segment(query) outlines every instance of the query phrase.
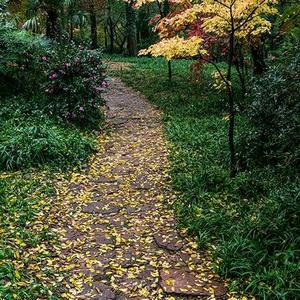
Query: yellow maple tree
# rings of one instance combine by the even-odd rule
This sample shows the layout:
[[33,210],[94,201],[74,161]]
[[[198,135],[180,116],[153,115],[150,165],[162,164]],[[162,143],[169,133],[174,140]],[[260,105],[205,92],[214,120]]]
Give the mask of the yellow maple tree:
[[[275,5],[279,0],[203,0],[198,2],[183,0],[177,0],[177,3],[181,1],[182,5],[178,12],[173,13],[162,19],[156,27],[160,37],[160,41],[147,49],[140,52],[140,55],[144,55],[163,56],[168,60],[181,57],[197,57],[201,60],[211,63],[215,66],[216,70],[214,76],[217,80],[216,87],[221,87],[227,89],[229,112],[228,110],[229,127],[228,131],[230,155],[230,172],[231,176],[236,176],[237,170],[236,155],[234,141],[235,111],[235,92],[231,81],[232,75],[232,71],[238,52],[238,45],[248,43],[256,39],[263,34],[270,31],[272,24],[265,16],[278,13]],[[211,37],[225,44],[224,48],[226,53],[228,67],[226,73],[210,58],[205,41]],[[198,25],[197,32],[191,30],[196,23]]]
[[[194,36],[185,36],[186,29],[196,21],[200,19],[203,21],[202,28],[205,33],[213,35],[219,38],[226,38],[233,33],[234,40],[249,40],[271,30],[271,23],[264,17],[269,14],[275,14],[277,10],[274,5],[279,0],[205,0],[198,4],[190,4],[191,7],[186,9],[171,17],[166,17],[157,25],[156,29],[159,33],[160,39],[158,43],[146,50],[140,52],[141,55],[152,54],[157,57],[161,51],[160,56],[169,57],[173,57],[172,52],[180,52],[179,48],[182,47],[186,49],[187,45],[190,45],[189,40],[193,40],[190,54],[185,51],[182,51],[183,56],[196,56],[200,54],[195,52],[195,41]],[[197,47],[201,53],[203,39],[199,38]],[[147,0],[140,0],[143,4]],[[173,37],[175,31],[177,38]],[[175,40],[178,45],[174,47]],[[182,3],[187,1],[181,0]]]

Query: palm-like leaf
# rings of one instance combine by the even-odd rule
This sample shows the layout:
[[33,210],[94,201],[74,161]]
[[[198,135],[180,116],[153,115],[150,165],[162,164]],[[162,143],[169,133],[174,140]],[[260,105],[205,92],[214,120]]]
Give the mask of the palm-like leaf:
[[40,18],[37,16],[35,16],[30,19],[29,19],[23,24],[22,28],[26,30],[32,30],[34,32],[38,32],[40,30],[41,24]]

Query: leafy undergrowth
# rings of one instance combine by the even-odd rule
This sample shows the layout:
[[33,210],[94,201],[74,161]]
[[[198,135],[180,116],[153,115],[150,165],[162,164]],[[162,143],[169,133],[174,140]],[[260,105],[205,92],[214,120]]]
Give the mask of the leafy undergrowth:
[[[174,188],[180,192],[176,208],[181,224],[188,228],[190,233],[197,237],[200,247],[213,247],[216,261],[216,267],[223,276],[231,279],[230,289],[235,290],[242,288],[247,292],[263,299],[296,299],[300,292],[299,237],[299,186],[295,179],[279,171],[276,166],[258,166],[239,173],[235,179],[230,178],[228,172],[228,160],[226,106],[222,95],[212,90],[211,69],[208,65],[199,84],[191,80],[189,72],[190,61],[184,60],[173,62],[173,79],[170,83],[167,77],[167,65],[163,59],[137,58],[122,58],[117,56],[107,58],[113,62],[113,75],[120,76],[127,84],[140,91],[163,111],[167,137],[171,143],[171,159],[173,167],[172,173]],[[237,116],[237,137],[238,141],[249,129],[249,120],[244,116]]]
[[[0,104],[0,170],[20,170],[47,165],[57,168],[64,169],[77,164],[83,163],[91,153],[95,151],[95,136],[89,127],[80,127],[65,121],[55,115],[51,116],[43,111],[43,105],[39,103],[33,95],[31,99],[22,95],[4,98]],[[97,122],[101,124],[102,119]]]
[[22,300],[47,299],[53,300],[58,298],[61,275],[53,265],[54,258],[57,252],[56,245],[56,237],[51,234],[47,225],[47,217],[51,204],[51,197],[53,182],[57,175],[62,176],[66,172],[85,163],[91,153],[95,152],[95,136],[90,129],[84,129],[69,123],[63,122],[58,118],[45,115],[40,109],[34,107],[34,102],[25,103],[19,98],[10,98],[0,104],[0,226],[0,299],[18,299]]

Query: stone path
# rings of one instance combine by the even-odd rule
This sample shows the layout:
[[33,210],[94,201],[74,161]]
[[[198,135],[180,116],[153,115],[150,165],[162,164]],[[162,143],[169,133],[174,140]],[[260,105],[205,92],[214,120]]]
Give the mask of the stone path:
[[167,146],[164,139],[160,113],[149,104],[139,94],[124,86],[118,79],[113,79],[110,89],[106,96],[109,108],[108,121],[111,128],[111,135],[99,137],[98,153],[92,160],[86,171],[72,174],[68,180],[64,179],[57,183],[57,204],[53,208],[49,219],[59,220],[59,224],[52,224],[61,237],[61,247],[57,250],[59,256],[55,264],[56,268],[69,274],[66,278],[61,278],[64,288],[63,295],[64,299],[90,299],[95,300],[108,299],[227,299],[226,290],[222,281],[210,271],[210,260],[205,254],[198,251],[195,242],[176,229],[176,222],[169,205],[174,201],[168,174]]

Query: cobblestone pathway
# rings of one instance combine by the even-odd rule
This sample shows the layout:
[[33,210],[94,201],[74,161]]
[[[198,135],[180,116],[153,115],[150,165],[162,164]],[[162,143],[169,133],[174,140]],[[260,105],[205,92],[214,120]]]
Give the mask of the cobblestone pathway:
[[99,150],[86,170],[80,173],[73,173],[68,180],[61,180],[57,185],[57,204],[52,211],[56,219],[60,220],[61,245],[59,269],[68,273],[68,277],[61,280],[66,289],[63,295],[66,299],[197,299],[227,299],[226,290],[222,281],[210,271],[210,261],[206,254],[198,251],[195,242],[176,229],[176,223],[170,205],[174,200],[168,175],[167,147],[164,139],[160,113],[143,99],[139,94],[126,87],[118,79],[113,79],[106,97],[109,106],[108,121],[112,129],[109,135],[99,137]]

